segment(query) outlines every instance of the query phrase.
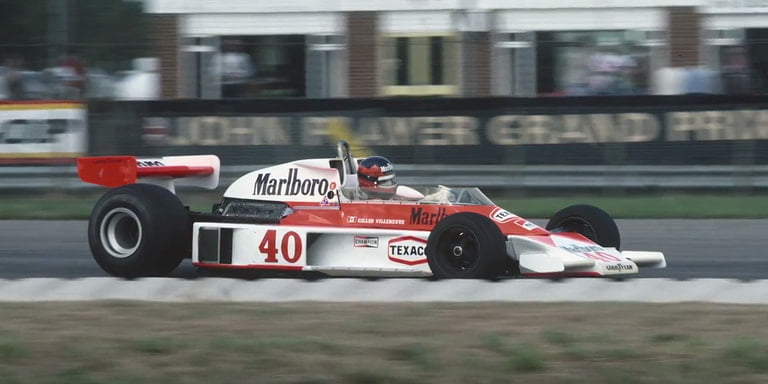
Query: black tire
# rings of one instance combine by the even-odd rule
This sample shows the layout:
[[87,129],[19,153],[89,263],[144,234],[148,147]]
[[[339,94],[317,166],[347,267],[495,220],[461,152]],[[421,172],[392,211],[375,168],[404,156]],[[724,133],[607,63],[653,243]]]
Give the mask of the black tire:
[[620,232],[613,218],[605,211],[597,207],[589,205],[573,205],[560,210],[551,217],[546,225],[546,229],[553,232],[576,232],[604,247],[611,247],[620,248]]
[[191,227],[187,210],[173,193],[159,186],[147,184],[129,184],[111,190],[101,197],[91,212],[88,231],[89,244],[93,257],[103,270],[114,276],[128,278],[166,275],[176,268],[188,254],[191,246]]
[[451,215],[441,220],[430,233],[425,251],[430,268],[435,278],[473,278],[492,279],[504,273],[509,265],[509,259],[506,254],[505,238],[497,226],[488,218],[475,213],[464,212]]

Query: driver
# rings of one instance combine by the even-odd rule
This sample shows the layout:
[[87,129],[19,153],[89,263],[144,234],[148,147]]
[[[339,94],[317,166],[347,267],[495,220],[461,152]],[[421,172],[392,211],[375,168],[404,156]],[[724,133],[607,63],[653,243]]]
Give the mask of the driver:
[[359,189],[362,197],[369,199],[376,199],[387,200],[392,199],[395,195],[398,187],[395,176],[394,167],[392,163],[387,159],[381,156],[372,156],[362,160],[359,164],[357,173]]

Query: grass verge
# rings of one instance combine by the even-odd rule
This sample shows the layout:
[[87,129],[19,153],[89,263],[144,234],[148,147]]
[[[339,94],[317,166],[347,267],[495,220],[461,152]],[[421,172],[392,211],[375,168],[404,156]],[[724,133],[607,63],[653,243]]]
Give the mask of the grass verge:
[[250,303],[165,303],[103,302],[77,303],[0,304],[0,373],[4,383],[233,383],[254,382],[277,383],[528,383],[532,382],[565,383],[622,382],[635,383],[748,383],[768,381],[768,336],[764,328],[768,307],[702,304],[642,304],[622,303],[546,304],[522,303],[442,304],[297,303],[282,304]]

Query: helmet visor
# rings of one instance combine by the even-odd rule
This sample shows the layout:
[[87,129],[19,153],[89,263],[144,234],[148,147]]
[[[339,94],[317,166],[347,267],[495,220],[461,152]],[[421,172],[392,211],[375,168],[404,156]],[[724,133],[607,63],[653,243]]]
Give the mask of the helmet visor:
[[389,174],[391,175],[380,176],[377,181],[377,186],[382,187],[392,187],[396,185],[395,175],[393,174]]

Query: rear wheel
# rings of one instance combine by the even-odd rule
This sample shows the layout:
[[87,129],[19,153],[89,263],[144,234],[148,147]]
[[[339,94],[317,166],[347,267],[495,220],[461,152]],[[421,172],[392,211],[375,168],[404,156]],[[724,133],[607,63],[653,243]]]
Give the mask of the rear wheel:
[[442,219],[431,232],[427,243],[426,252],[429,265],[433,275],[437,278],[494,278],[504,273],[509,263],[506,254],[505,239],[498,227],[489,219],[476,213],[458,213]]
[[552,216],[546,225],[546,229],[552,232],[573,232],[578,233],[598,244],[604,247],[614,247],[619,249],[620,245],[620,232],[614,220],[608,213],[597,207],[589,205],[574,205],[565,208],[559,211]]
[[115,276],[128,278],[166,275],[176,268],[188,253],[191,245],[191,230],[187,211],[175,195],[162,187],[146,184],[130,184],[110,190],[95,205],[91,213],[88,232],[90,249],[96,262],[108,273]]

